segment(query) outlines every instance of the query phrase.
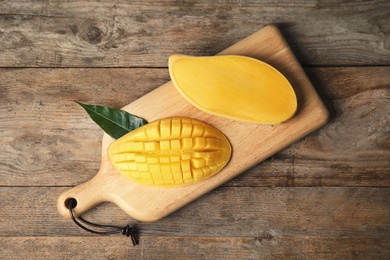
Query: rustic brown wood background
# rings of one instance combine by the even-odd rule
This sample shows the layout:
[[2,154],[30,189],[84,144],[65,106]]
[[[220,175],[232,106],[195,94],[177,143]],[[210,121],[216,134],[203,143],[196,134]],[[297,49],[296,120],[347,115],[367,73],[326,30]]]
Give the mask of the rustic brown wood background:
[[[390,259],[390,1],[279,1],[275,0],[261,1],[151,1],[90,1],[84,0],[62,1],[4,0],[0,4],[0,259]],[[118,224],[134,223],[140,228],[141,244],[133,248],[128,238],[121,236],[96,236],[81,230],[72,222],[61,217],[56,210],[56,200],[60,193],[93,177],[99,169],[102,131],[73,100],[120,108],[168,81],[167,60],[170,54],[213,55],[268,24],[277,24],[330,111],[331,119],[327,125],[205,196],[158,222],[143,223],[133,220],[114,205],[106,202],[84,216],[97,223]]]

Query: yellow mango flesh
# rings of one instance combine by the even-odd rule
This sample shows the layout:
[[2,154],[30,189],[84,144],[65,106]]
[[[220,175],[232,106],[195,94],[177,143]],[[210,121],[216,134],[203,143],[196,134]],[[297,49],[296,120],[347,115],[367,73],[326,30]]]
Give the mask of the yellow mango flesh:
[[174,85],[178,90],[192,105],[205,112],[240,121],[250,122],[271,125],[287,121],[294,115],[297,109],[297,101],[295,93],[292,87],[288,81],[281,73],[271,66],[263,62],[249,57],[233,55],[221,56],[197,57],[185,55],[172,55],[169,59],[169,70],[170,76]]
[[166,187],[171,187],[185,185],[197,182],[209,177],[216,173],[224,167],[230,159],[231,153],[231,147],[229,142],[225,136],[217,129],[203,122],[194,119],[179,117],[157,120],[149,123],[127,134],[113,142],[108,149],[108,156],[110,161],[116,170],[121,174],[136,182],[147,185]]

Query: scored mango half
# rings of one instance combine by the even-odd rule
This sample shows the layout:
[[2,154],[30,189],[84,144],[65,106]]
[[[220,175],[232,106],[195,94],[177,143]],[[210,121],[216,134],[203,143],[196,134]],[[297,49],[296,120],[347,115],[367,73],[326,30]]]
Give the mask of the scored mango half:
[[108,156],[111,163],[118,172],[136,182],[147,185],[167,187],[172,187],[194,183],[210,177],[222,169],[228,162],[231,156],[231,146],[227,138],[217,129],[203,122],[193,119],[181,117],[176,117],[172,118],[167,118],[154,121],[134,130],[113,142],[108,149]]
[[169,57],[169,70],[170,76],[174,85],[178,90],[192,105],[205,112],[223,117],[240,121],[271,125],[277,124],[288,120],[293,117],[297,110],[297,99],[294,90],[287,79],[277,70],[270,65],[254,58],[236,55],[196,57],[192,56],[176,54]]

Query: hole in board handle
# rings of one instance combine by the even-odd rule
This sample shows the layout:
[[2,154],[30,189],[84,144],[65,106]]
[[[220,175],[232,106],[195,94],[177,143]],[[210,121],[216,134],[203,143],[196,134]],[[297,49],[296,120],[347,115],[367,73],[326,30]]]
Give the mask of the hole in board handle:
[[67,198],[65,201],[65,207],[68,209],[74,209],[77,205],[77,200],[73,198]]

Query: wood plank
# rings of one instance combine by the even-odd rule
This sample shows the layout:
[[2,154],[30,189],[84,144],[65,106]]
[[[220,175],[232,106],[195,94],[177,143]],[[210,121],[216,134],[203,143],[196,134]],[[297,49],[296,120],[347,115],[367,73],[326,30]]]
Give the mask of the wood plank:
[[[82,183],[92,178],[99,168],[102,131],[73,100],[119,108],[149,92],[170,79],[166,69],[118,69],[0,69],[0,103],[5,105],[0,106],[0,184],[12,186],[40,186],[44,185],[67,186]],[[390,186],[390,174],[390,144],[388,128],[389,122],[389,98],[390,67],[351,67],[349,68],[316,68],[306,69],[310,78],[331,111],[331,121],[320,130],[281,152],[226,184],[232,186]]]
[[389,2],[380,0],[352,2],[285,1],[246,1],[245,4],[234,1],[217,1],[205,0],[194,3],[183,1],[131,1],[119,0],[114,2],[66,1],[16,1],[7,0],[0,3],[0,66],[8,67],[166,67],[168,56],[174,53],[182,53],[196,55],[213,55],[254,32],[269,24],[277,24],[280,28],[300,61],[306,65],[389,65],[390,50]]
[[314,237],[306,236],[300,237],[278,236],[278,237],[258,235],[251,237],[189,237],[153,236],[143,238],[138,246],[132,247],[127,239],[119,237],[0,237],[3,259],[85,259],[88,255],[96,259],[217,259],[339,259],[352,259],[363,258],[369,260],[385,259],[389,257],[390,253],[389,247],[390,243],[389,239],[344,237]]
[[[389,239],[390,229],[390,210],[388,202],[390,198],[390,188],[375,188],[321,187],[309,188],[303,187],[285,188],[245,187],[221,187],[159,221],[148,223],[133,220],[118,207],[110,203],[105,203],[84,215],[85,219],[98,223],[104,223],[118,225],[134,224],[139,227],[141,236],[231,237],[254,237],[266,234],[277,237],[282,236],[291,236],[375,238]],[[0,224],[1,236],[10,237],[37,236],[89,236],[90,234],[77,226],[70,220],[65,219],[57,212],[56,201],[59,194],[68,188],[42,187],[0,187],[0,209]]]
[[[168,70],[154,69],[100,69],[96,70],[84,69],[62,69],[58,70],[44,69],[4,69],[0,71],[1,84],[0,103],[5,105],[0,106],[0,144],[0,184],[5,185],[67,185],[89,180],[98,170],[100,163],[101,141],[103,131],[93,122],[82,108],[73,102],[74,100],[119,108],[152,90],[168,80]],[[69,181],[60,181],[64,178]]]

